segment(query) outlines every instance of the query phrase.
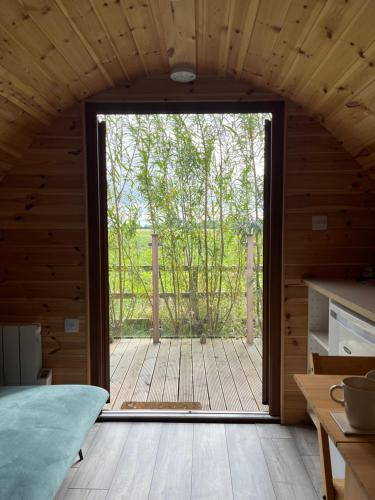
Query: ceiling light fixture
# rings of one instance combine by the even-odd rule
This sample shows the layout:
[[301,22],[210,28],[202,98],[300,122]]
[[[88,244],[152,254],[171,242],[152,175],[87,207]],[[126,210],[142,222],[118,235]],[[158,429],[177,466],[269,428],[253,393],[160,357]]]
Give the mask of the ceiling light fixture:
[[177,64],[173,66],[171,70],[170,77],[173,81],[181,83],[188,83],[195,80],[196,78],[196,74],[193,66],[189,64]]

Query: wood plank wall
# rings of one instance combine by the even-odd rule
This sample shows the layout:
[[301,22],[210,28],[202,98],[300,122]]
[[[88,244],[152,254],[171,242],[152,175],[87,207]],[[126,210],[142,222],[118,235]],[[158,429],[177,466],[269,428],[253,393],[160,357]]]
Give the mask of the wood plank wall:
[[[284,325],[282,394],[284,422],[297,422],[304,418],[305,402],[292,377],[293,373],[305,373],[307,360],[307,289],[303,284],[303,278],[356,278],[367,264],[375,264],[375,181],[367,175],[336,139],[317,122],[293,104],[287,104],[284,205]],[[311,219],[312,215],[328,215],[328,231],[311,231]]]
[[[87,379],[86,358],[87,352],[86,327],[84,189],[84,167],[82,141],[81,107],[77,106],[67,112],[50,127],[37,136],[25,155],[0,183],[0,323],[23,323],[38,322],[42,323],[43,345],[43,366],[53,368],[53,378],[56,383],[85,383]],[[64,334],[64,321],[66,317],[78,317],[80,321],[80,334]]]
[[[77,106],[67,112],[36,138],[27,153],[0,183],[0,275],[1,281],[0,322],[41,322],[43,327],[43,366],[53,368],[55,383],[84,383],[87,379],[88,344],[87,339],[86,310],[84,166],[81,107]],[[375,182],[366,175],[335,138],[296,106],[287,104],[285,174],[284,280],[285,284],[283,338],[282,410],[284,423],[303,421],[305,405],[292,379],[292,373],[306,371],[307,312],[307,292],[302,282],[303,277],[338,277],[355,276],[364,265],[374,263],[375,195]],[[173,91],[166,85],[160,85],[161,90],[155,91],[155,85],[144,84],[118,90],[116,94],[101,95],[101,99],[114,99],[130,95],[133,100],[164,99],[214,99],[236,100],[265,99],[267,95],[255,92],[246,84],[220,82],[204,82],[201,87],[173,87]],[[328,214],[328,232],[311,232],[311,215]],[[80,317],[80,334],[64,334],[63,317]]]

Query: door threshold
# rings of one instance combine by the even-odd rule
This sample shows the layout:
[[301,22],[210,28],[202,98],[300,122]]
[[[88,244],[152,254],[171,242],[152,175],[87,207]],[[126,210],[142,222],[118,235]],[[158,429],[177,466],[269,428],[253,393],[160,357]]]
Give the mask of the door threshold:
[[236,412],[224,411],[220,412],[214,411],[173,410],[104,410],[103,410],[99,416],[96,422],[111,422],[115,421],[128,422],[181,422],[194,423],[194,422],[203,423],[280,423],[280,417],[274,417],[265,412],[248,412],[242,411]]

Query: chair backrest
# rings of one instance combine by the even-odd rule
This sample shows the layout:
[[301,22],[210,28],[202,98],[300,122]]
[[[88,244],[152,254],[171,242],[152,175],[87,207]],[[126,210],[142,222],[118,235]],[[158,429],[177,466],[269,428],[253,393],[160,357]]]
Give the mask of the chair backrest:
[[312,363],[313,373],[331,375],[335,374],[352,375],[364,375],[368,372],[375,369],[375,357],[349,356],[321,356],[316,353],[312,353]]

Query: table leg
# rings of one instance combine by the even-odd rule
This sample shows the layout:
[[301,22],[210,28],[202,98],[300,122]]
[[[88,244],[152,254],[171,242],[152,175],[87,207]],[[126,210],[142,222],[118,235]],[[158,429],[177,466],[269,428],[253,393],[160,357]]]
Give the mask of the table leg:
[[327,434],[325,430],[318,420],[317,424],[320,461],[321,472],[323,491],[323,497],[326,500],[335,500],[335,494],[332,475],[331,460],[330,456],[329,443],[329,439]]

